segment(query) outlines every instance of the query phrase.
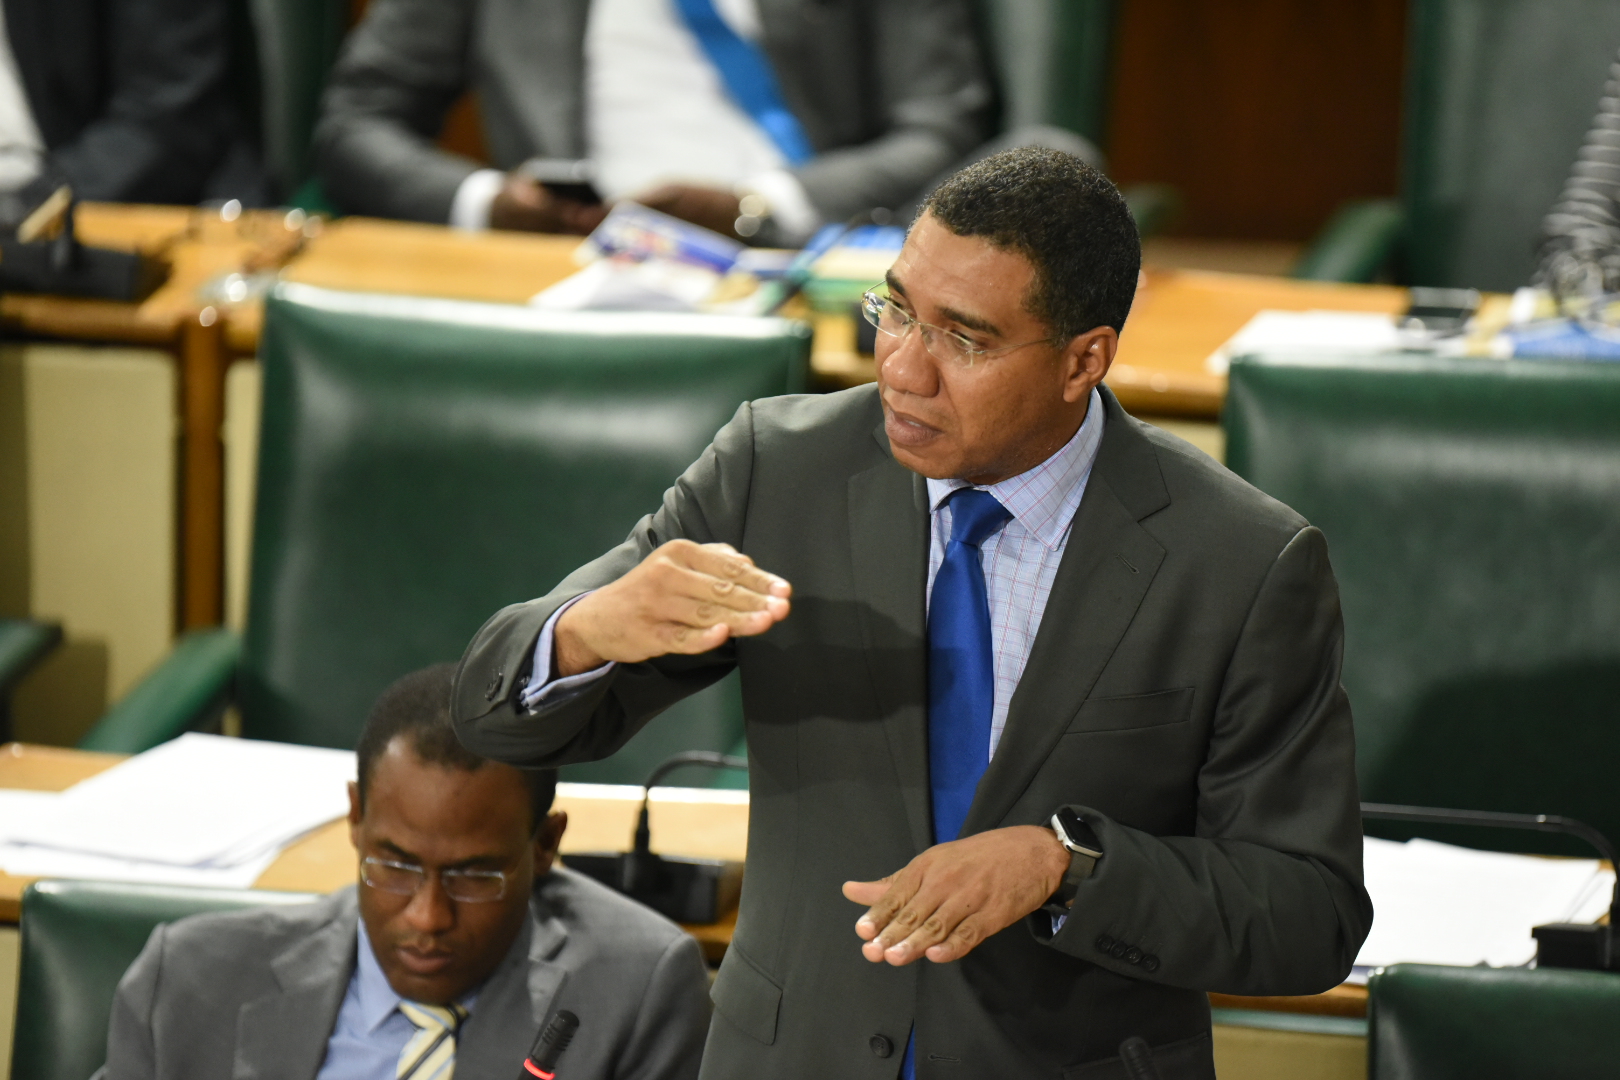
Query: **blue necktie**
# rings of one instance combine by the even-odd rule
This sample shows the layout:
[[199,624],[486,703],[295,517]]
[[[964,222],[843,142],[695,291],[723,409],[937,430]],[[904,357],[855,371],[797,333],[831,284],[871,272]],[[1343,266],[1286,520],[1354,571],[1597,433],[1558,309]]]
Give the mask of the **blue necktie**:
[[720,17],[711,0],[675,0],[676,7],[719,75],[736,104],[754,120],[773,142],[790,165],[803,164],[814,155],[814,150],[800,122],[784,102],[775,73],[763,48],[741,37]]
[[[929,662],[929,758],[935,841],[941,843],[957,839],[988,761],[994,694],[994,664],[987,594],[979,546],[1012,516],[989,492],[965,488],[951,496],[952,531],[941,566],[935,575],[928,616]],[[901,1080],[915,1080],[915,1033],[913,1029],[902,1061]]]
[[987,595],[979,548],[983,542],[1010,519],[1011,513],[988,492],[966,488],[951,496],[952,530],[942,563],[935,576],[928,616],[929,660],[929,753],[935,841],[941,843],[957,839],[989,757],[995,678]]

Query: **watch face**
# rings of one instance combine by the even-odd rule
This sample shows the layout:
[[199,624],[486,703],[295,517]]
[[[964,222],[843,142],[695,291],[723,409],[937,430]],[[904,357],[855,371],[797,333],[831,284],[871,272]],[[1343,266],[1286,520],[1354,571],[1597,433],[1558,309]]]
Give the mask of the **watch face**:
[[1102,850],[1100,840],[1089,824],[1069,807],[1063,807],[1054,815],[1054,819],[1062,828],[1063,833],[1073,845],[1100,857]]

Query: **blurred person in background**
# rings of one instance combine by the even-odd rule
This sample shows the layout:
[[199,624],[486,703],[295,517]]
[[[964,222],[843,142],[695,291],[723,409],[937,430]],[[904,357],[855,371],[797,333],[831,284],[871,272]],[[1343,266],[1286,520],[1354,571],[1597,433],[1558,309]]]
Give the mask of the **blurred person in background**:
[[189,204],[209,199],[237,198],[251,205],[267,201],[263,171],[232,92],[229,19],[226,0],[5,0],[0,11],[0,195],[24,199],[68,183],[78,198],[103,201]]
[[[591,201],[564,197],[517,170],[530,157],[592,161],[595,188],[608,203],[625,197],[723,233],[779,244],[798,244],[819,227],[875,207],[904,208],[991,135],[994,99],[969,0],[409,0],[373,0],[333,72],[316,137],[317,167],[328,196],[346,211],[460,226],[579,233],[590,231],[606,211]],[[493,169],[434,145],[448,110],[467,89],[475,90]]]

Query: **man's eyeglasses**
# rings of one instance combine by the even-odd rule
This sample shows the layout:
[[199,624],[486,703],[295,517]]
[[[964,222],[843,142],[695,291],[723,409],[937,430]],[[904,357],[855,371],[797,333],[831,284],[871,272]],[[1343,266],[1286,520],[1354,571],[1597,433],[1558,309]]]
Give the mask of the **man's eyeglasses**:
[[867,321],[883,333],[896,338],[903,338],[914,326],[920,330],[924,347],[929,354],[942,361],[963,367],[970,367],[979,360],[992,358],[1035,344],[1051,344],[1048,338],[990,349],[985,349],[960,333],[918,320],[902,309],[893,299],[868,290],[862,297],[862,312]]
[[[456,901],[474,903],[498,901],[504,897],[508,876],[502,871],[448,869],[437,872],[446,895]],[[413,895],[426,883],[427,873],[423,866],[374,857],[364,857],[361,862],[362,879],[368,886],[397,895]]]

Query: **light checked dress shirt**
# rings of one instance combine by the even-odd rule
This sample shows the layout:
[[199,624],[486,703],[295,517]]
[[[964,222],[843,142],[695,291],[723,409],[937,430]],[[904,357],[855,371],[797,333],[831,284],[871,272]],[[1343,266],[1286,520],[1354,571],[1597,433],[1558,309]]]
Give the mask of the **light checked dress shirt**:
[[[1000,741],[1012,697],[1028,660],[1069,537],[1072,520],[1084,494],[1103,437],[1104,407],[1095,388],[1089,397],[1086,418],[1073,437],[1047,460],[1025,472],[985,488],[1014,516],[980,546],[991,623],[995,684],[990,740],[985,752],[987,763]],[[613,668],[611,663],[582,674],[551,680],[554,625],[576,598],[547,620],[537,643],[531,677],[521,697],[523,705],[531,710],[545,700],[579,690]],[[955,490],[974,486],[963,480],[926,480],[931,511],[931,537],[926,595],[930,594],[950,536],[952,511],[946,500]]]
[[[356,966],[350,980],[316,1080],[395,1080],[400,1055],[418,1029],[398,1008],[402,998],[393,990],[375,957],[364,924],[360,922],[357,929],[358,942]],[[458,999],[458,1003],[471,1012],[478,996],[476,989]]]

